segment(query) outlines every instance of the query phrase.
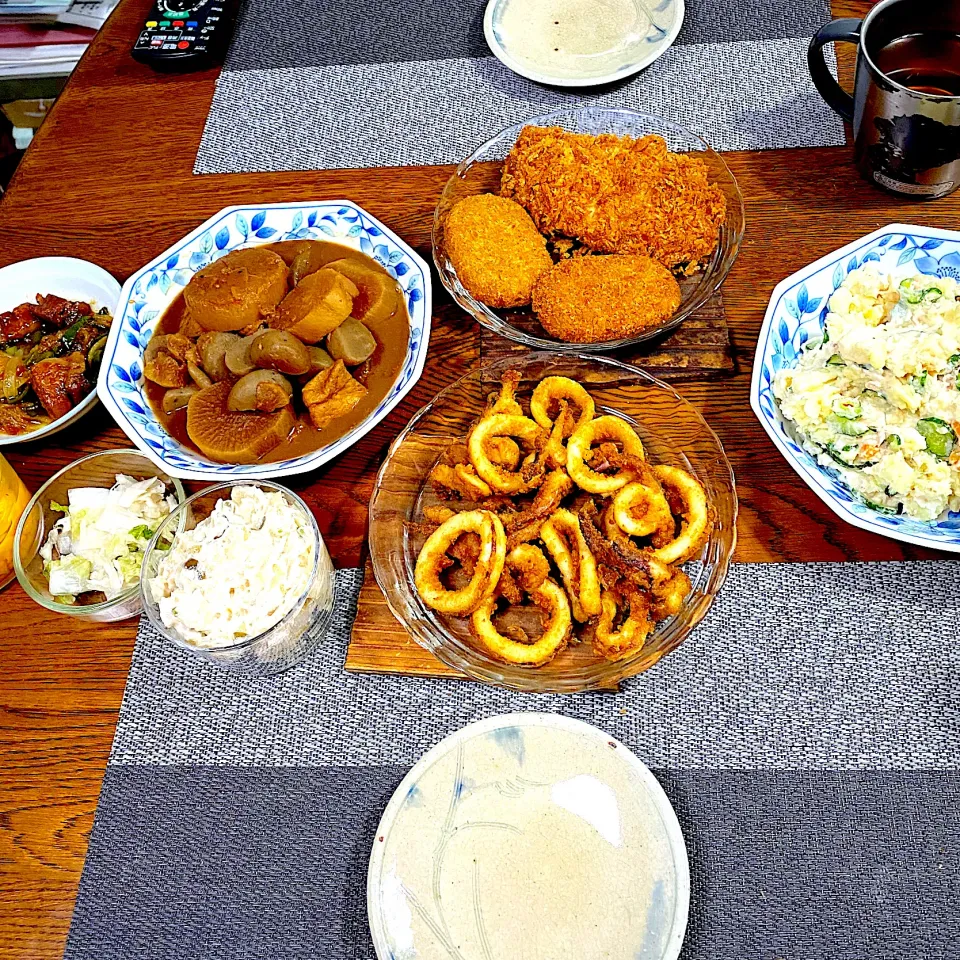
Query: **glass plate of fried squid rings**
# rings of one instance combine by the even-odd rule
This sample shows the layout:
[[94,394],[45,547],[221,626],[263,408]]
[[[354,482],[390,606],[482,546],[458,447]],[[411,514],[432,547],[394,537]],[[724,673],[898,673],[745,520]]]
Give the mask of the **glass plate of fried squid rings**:
[[680,644],[704,616],[724,580],[736,541],[737,499],[732,471],[720,441],[693,406],[668,386],[635,367],[601,357],[536,353],[483,367],[446,388],[414,417],[390,448],[369,509],[373,571],[393,613],[417,641],[446,664],[475,679],[526,691],[566,692],[614,686],[621,679],[642,672]]

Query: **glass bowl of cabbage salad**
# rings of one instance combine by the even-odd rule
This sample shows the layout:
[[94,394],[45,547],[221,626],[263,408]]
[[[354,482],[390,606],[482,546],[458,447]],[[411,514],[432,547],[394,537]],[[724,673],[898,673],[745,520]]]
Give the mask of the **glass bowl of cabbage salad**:
[[174,644],[218,666],[244,673],[264,676],[282,672],[306,657],[326,636],[333,613],[336,581],[332,564],[311,509],[293,491],[268,481],[231,481],[206,488],[187,500],[159,526],[144,558],[141,580],[143,607],[155,629]]
[[96,622],[112,622],[132,618],[141,612],[140,576],[143,559],[160,525],[185,501],[184,487],[136,450],[107,450],[84,457],[55,474],[34,495],[23,512],[14,537],[14,566],[18,580],[33,600],[50,610]]

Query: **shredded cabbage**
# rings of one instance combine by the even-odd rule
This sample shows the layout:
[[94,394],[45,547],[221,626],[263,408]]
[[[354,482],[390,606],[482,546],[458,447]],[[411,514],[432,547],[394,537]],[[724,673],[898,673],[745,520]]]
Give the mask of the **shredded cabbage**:
[[65,508],[58,504],[50,506],[65,513],[53,527],[40,551],[49,580],[49,591],[63,602],[71,602],[80,594],[92,591],[102,592],[107,600],[117,597],[138,582],[143,553],[159,524],[176,506],[176,497],[166,495],[165,485],[157,477],[139,481],[120,473],[111,488],[83,487],[68,491],[68,504]]

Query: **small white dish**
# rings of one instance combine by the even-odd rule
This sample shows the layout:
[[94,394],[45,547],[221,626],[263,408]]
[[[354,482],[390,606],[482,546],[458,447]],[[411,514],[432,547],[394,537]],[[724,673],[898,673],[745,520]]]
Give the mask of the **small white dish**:
[[494,717],[464,727],[429,750],[404,778],[388,805],[377,830],[368,872],[368,915],[378,960],[487,960],[511,957],[540,957],[552,960],[677,960],[686,928],[690,892],[688,859],[678,821],[666,795],[647,767],[619,742],[591,725],[558,715],[530,713]]
[[560,87],[584,87],[611,83],[639,72],[660,57],[674,42],[681,28],[685,13],[684,0],[558,0],[489,0],[484,14],[484,34],[492,53],[511,71],[536,82]]
[[[417,382],[423,370],[430,336],[432,298],[430,272],[426,263],[395,233],[350,200],[241,205],[221,210],[131,276],[124,285],[100,370],[98,392],[105,406],[136,447],[160,467],[176,478],[218,481],[229,479],[270,479],[311,471],[342,453],[384,419]],[[195,450],[180,443],[164,429],[146,397],[141,358],[165,309],[173,302],[196,272],[235,249],[285,241],[306,239],[332,241],[360,251],[377,261],[398,282],[406,302],[411,325],[406,358],[394,386],[369,416],[331,444],[294,459],[242,465],[211,462]]]
[[[120,285],[105,269],[79,258],[50,256],[25,260],[0,268],[0,313],[8,311],[25,302],[35,302],[36,294],[52,294],[71,300],[87,302],[96,310],[106,307],[115,316],[121,289]],[[91,409],[97,403],[97,392],[95,386],[83,400],[62,417],[38,429],[24,434],[10,435],[0,433],[0,446],[36,441],[58,432],[77,420]]]
[[850,272],[872,262],[881,271],[903,276],[917,272],[931,276],[950,276],[960,281],[960,232],[903,224],[889,224],[821,258],[778,283],[772,294],[758,339],[751,384],[751,406],[761,424],[785,459],[816,495],[840,518],[858,528],[903,542],[960,553],[960,513],[951,513],[929,522],[881,512],[856,495],[833,470],[819,464],[805,448],[793,424],[783,417],[771,385],[778,370],[794,366],[805,343],[822,337],[830,298]]

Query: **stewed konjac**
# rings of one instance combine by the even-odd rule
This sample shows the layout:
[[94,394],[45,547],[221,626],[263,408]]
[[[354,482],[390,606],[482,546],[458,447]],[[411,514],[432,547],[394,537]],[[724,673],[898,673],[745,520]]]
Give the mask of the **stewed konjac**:
[[407,352],[409,321],[403,295],[396,282],[373,258],[336,243],[304,240],[283,242],[231,252],[198,272],[164,314],[143,355],[147,394],[158,417],[170,434],[214,461],[239,464],[295,458],[327,445],[364,420],[387,394],[400,373]]

